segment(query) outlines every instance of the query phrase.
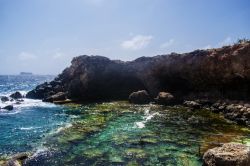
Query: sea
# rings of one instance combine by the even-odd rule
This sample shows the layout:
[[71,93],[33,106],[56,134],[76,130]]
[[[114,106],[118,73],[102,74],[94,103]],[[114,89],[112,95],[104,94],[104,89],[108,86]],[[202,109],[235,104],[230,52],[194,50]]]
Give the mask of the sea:
[[[55,104],[45,103],[40,100],[36,100],[28,99],[24,98],[22,102],[13,101],[9,101],[5,102],[0,101],[0,107],[2,108],[8,105],[14,105],[14,110],[10,111],[2,109],[0,111],[0,133],[1,137],[0,142],[0,157],[15,155],[15,154],[21,152],[31,151],[35,149],[38,149],[45,135],[51,133],[55,130],[67,124],[69,116],[63,113],[62,107],[54,105]],[[55,76],[39,76],[5,75],[0,77],[0,97],[6,96],[9,97],[13,93],[17,91],[21,92],[25,96],[26,93],[31,90],[37,85],[42,83],[46,81],[51,81]]]
[[[202,154],[208,149],[217,146],[222,143],[229,142],[237,142],[245,144],[249,144],[250,140],[250,129],[246,127],[238,125],[223,118],[222,115],[212,113],[208,110],[191,111],[181,106],[164,106],[151,104],[143,105],[137,105],[131,104],[126,101],[120,101],[78,104],[76,103],[71,103],[64,105],[60,105],[24,98],[22,102],[12,101],[4,102],[0,101],[0,108],[11,104],[15,107],[11,111],[0,109],[0,165],[15,155],[25,152],[29,154],[29,158],[21,164],[25,166],[57,166],[66,165],[70,166],[87,165],[183,165],[202,165]],[[2,75],[0,78],[0,97],[6,96],[9,97],[13,92],[19,91],[24,95],[38,85],[44,82],[53,80],[54,76],[28,75]]]

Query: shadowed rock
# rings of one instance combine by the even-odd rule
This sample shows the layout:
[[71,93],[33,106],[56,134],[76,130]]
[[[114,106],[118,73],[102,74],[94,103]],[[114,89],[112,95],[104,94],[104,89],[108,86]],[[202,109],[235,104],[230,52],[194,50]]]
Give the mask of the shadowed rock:
[[173,53],[169,55],[160,55],[153,57],[142,57],[130,62],[124,62],[115,60],[111,60],[105,57],[97,56],[87,56],[85,55],[74,58],[71,63],[71,66],[67,68],[51,82],[42,84],[38,86],[27,94],[27,98],[41,99],[45,99],[59,92],[63,92],[67,93],[69,99],[83,101],[96,100],[113,100],[126,99],[131,93],[142,89],[146,89],[152,98],[156,97],[159,92],[166,91],[170,93],[178,99],[180,96],[186,99],[194,98],[217,99],[225,98],[228,99],[250,100],[250,42],[246,42],[216,49],[198,50],[189,53],[179,54]]
[[148,104],[150,101],[151,100],[149,94],[148,95],[147,91],[143,90],[139,90],[141,91],[134,92],[129,95],[129,101],[130,103],[139,104]]

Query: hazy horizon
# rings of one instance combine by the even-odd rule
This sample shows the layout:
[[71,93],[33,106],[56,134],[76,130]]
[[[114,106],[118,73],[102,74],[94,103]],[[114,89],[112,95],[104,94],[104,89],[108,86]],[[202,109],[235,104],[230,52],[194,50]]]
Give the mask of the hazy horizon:
[[0,0],[0,75],[17,74],[21,72],[31,72],[35,74],[45,74],[56,75],[63,71],[63,69],[70,65],[72,58],[81,55],[96,55],[105,56],[111,59],[118,59],[126,61],[130,61],[142,56],[152,56],[174,52],[180,53],[192,51],[196,49],[204,49],[218,47],[234,43],[241,38],[250,38],[250,9],[249,11],[250,1],[246,0],[223,0],[219,1],[213,0],[209,1],[197,0],[192,0],[188,1],[184,0],[125,0],[74,0],[70,1],[64,0]]

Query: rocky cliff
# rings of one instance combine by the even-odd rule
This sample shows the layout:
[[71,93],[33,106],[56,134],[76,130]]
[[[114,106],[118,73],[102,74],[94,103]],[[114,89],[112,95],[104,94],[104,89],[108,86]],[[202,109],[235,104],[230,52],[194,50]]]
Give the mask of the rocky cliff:
[[250,43],[249,41],[236,44],[215,49],[201,50],[197,50],[189,53],[179,54],[174,53],[167,55],[160,55],[153,57],[142,57],[130,62],[111,60],[105,57],[97,56],[87,56],[85,55],[73,58],[71,66],[67,68],[51,82],[42,84],[38,86],[27,94],[27,98],[44,99],[50,101],[57,97],[57,92],[63,92],[66,98],[80,101],[99,100],[106,100],[127,99],[131,92],[143,89],[148,90],[150,97],[155,97],[159,91],[168,91],[178,97],[185,98],[201,98],[218,99],[222,98],[242,100],[248,100],[250,96]]

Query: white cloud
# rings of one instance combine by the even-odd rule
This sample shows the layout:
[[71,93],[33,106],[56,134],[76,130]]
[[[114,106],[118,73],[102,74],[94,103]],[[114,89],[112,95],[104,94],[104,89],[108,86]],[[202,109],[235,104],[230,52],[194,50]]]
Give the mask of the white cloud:
[[37,58],[38,57],[33,54],[26,52],[21,52],[18,56],[19,59],[24,61],[29,60],[33,60]]
[[159,47],[163,48],[167,48],[173,45],[174,43],[174,39],[170,39],[170,40],[160,45],[162,46]]
[[122,42],[121,47],[125,49],[132,50],[139,50],[144,48],[148,46],[148,45],[151,41],[153,38],[153,36],[149,36],[137,35],[138,36],[134,36],[132,39],[128,40]]
[[232,44],[233,42],[232,38],[230,37],[225,38],[221,43],[220,41],[218,44],[219,47]]

